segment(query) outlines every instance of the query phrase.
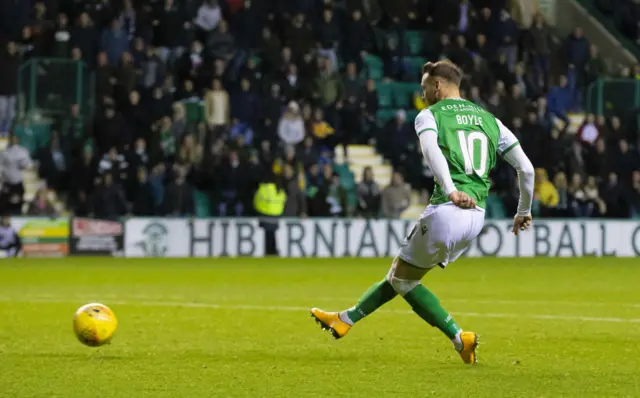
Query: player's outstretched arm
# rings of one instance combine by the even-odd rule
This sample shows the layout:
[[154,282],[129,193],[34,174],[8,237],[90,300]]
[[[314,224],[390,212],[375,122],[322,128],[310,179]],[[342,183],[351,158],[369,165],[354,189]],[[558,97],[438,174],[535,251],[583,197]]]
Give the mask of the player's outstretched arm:
[[518,232],[528,229],[532,223],[531,209],[533,196],[534,182],[535,175],[533,166],[521,147],[518,145],[503,156],[504,160],[514,167],[517,172],[519,190],[520,194],[517,211],[514,221],[513,233],[517,236]]
[[518,177],[518,183],[520,195],[518,206],[517,213],[514,219],[513,233],[517,235],[519,231],[528,229],[532,223],[531,208],[533,196],[534,182],[534,170],[533,166],[521,147],[517,138],[501,121],[496,119],[500,132],[500,136],[498,146],[498,152],[510,165],[516,169]]

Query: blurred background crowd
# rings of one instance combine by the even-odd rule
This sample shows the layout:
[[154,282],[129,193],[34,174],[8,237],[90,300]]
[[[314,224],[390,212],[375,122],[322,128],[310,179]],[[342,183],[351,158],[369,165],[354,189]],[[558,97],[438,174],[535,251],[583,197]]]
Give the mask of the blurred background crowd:
[[[255,216],[256,192],[262,183],[274,183],[287,194],[282,216],[411,217],[427,203],[435,181],[422,158],[413,127],[413,119],[424,106],[419,85],[421,65],[426,61],[447,58],[464,68],[463,96],[494,113],[518,136],[537,169],[535,213],[547,217],[628,217],[640,215],[640,161],[637,111],[618,113],[584,105],[589,91],[605,76],[640,80],[640,65],[607,60],[579,25],[563,36],[539,12],[525,22],[514,0],[455,0],[4,0],[0,5],[0,132],[6,139],[6,147],[0,154],[0,207],[10,214],[51,215],[65,212],[111,219],[126,216]],[[487,210],[490,217],[507,217],[515,211],[518,195],[514,172],[502,162],[492,173],[493,187]],[[637,1],[595,0],[595,9],[640,48]],[[33,180],[24,181],[29,170],[36,170]]]

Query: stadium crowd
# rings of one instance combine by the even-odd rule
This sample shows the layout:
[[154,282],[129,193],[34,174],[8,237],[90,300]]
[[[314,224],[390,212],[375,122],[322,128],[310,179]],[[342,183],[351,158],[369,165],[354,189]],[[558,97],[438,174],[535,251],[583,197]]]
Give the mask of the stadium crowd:
[[[110,218],[131,215],[195,215],[199,194],[204,196],[211,216],[253,215],[253,194],[262,181],[275,175],[287,194],[284,216],[333,216],[398,217],[412,199],[407,184],[427,197],[433,186],[433,177],[420,154],[411,117],[424,107],[418,84],[423,60],[449,58],[465,69],[464,96],[498,116],[518,136],[537,169],[536,200],[539,215],[565,217],[627,217],[640,214],[640,171],[637,124],[614,117],[588,115],[576,136],[567,132],[569,113],[580,109],[586,86],[600,76],[640,74],[637,64],[610,71],[579,26],[557,46],[541,14],[527,27],[516,22],[509,12],[508,1],[458,0],[453,1],[301,0],[59,0],[2,2],[0,30],[5,39],[0,56],[0,131],[24,129],[28,121],[14,120],[19,64],[34,57],[60,57],[83,61],[95,71],[97,116],[87,122],[77,103],[55,121],[48,145],[31,154],[20,146],[17,134],[11,134],[11,144],[2,154],[2,205],[14,214],[22,211],[21,170],[36,162],[40,175],[74,214]],[[347,154],[347,144],[374,144],[396,169],[388,186],[378,186],[369,167],[356,187],[345,186],[342,165],[334,163],[334,148]],[[494,196],[513,214],[518,199],[513,171],[501,163],[492,176]],[[28,214],[55,214],[44,187],[28,207]],[[395,83],[412,83],[413,89],[387,102],[380,89]],[[375,72],[375,60],[381,60],[380,76]]]

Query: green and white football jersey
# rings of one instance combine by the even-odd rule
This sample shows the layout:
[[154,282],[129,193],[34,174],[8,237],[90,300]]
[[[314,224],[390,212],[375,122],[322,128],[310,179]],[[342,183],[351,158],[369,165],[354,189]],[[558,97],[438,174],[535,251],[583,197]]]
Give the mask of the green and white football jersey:
[[[452,180],[458,190],[466,193],[475,200],[478,206],[484,208],[490,187],[489,173],[496,165],[496,154],[504,155],[519,143],[514,134],[489,112],[467,100],[459,99],[445,99],[420,112],[415,120],[415,127],[417,135],[426,134],[437,134],[437,142],[447,162]],[[449,198],[438,183],[431,198],[431,204],[440,204],[449,202]]]

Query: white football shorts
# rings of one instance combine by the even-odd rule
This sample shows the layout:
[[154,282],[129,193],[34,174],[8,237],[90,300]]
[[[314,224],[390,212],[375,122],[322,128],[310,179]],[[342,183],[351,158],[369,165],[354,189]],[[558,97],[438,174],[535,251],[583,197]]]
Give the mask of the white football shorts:
[[430,269],[437,265],[444,267],[449,263],[459,258],[480,233],[484,224],[485,211],[481,208],[471,209],[462,209],[451,203],[427,206],[413,229],[405,239],[399,251],[398,257],[404,261],[418,268]]

